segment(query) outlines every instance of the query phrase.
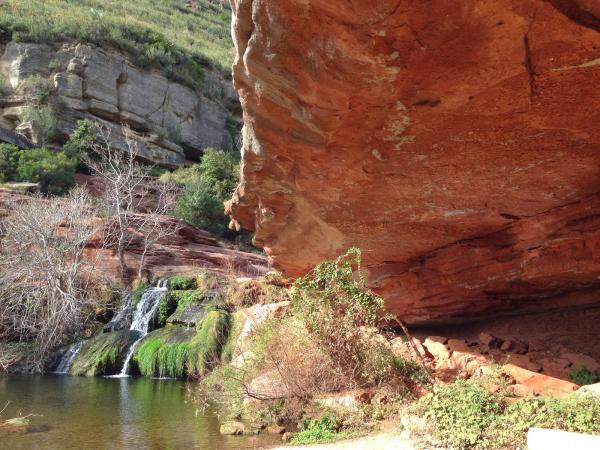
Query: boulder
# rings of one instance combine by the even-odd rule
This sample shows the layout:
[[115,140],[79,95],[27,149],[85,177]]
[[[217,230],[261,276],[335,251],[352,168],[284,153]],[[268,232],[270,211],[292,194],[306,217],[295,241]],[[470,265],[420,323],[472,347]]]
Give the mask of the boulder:
[[121,370],[129,349],[132,344],[140,337],[140,333],[136,331],[124,330],[115,332],[100,334],[90,339],[81,349],[76,355],[72,362],[69,372],[72,375],[99,376],[118,374]]
[[292,438],[294,434],[295,433],[289,432],[285,432],[282,436],[282,441],[285,442],[289,442]]
[[429,336],[423,341],[423,345],[432,356],[437,360],[446,360],[450,358],[450,351],[446,345],[447,339],[443,337],[437,336]]
[[334,394],[326,395],[321,396],[315,399],[315,402],[324,407],[334,409],[338,409],[340,408],[348,410],[357,410],[361,405],[370,404],[375,395],[371,390],[361,390],[346,391]]
[[80,76],[70,73],[57,73],[54,77],[54,85],[58,95],[60,95],[72,98],[81,99],[83,94],[83,80]]
[[472,349],[465,340],[459,339],[449,339],[447,343],[449,350],[453,352],[457,351],[462,352],[468,352],[472,350]]
[[513,364],[507,364],[502,367],[502,371],[513,379],[518,384],[524,385],[536,395],[550,396],[555,397],[563,397],[571,394],[579,388],[576,384],[531,371]]
[[272,425],[266,428],[266,429],[268,433],[273,434],[284,434],[286,430],[285,427],[277,425]]
[[28,149],[33,147],[35,145],[31,141],[24,136],[7,129],[0,127],[0,142],[6,143],[18,146],[20,148]]
[[583,386],[578,389],[578,394],[587,395],[592,395],[600,398],[600,383],[597,383],[589,385]]
[[220,434],[225,435],[241,435],[245,433],[246,429],[245,425],[238,421],[230,421],[225,423],[220,426]]
[[500,351],[501,350],[505,352],[510,352],[524,355],[523,354],[527,353],[528,349],[528,345],[522,341],[509,339],[504,341],[500,347]]
[[560,376],[564,377],[568,375],[568,369],[571,364],[567,359],[561,358],[550,358],[549,357],[538,360],[542,367],[542,372],[545,374]]
[[527,448],[530,450],[563,450],[569,448],[580,450],[596,450],[600,448],[600,436],[589,435],[585,434],[558,430],[535,428],[530,428],[527,433]]
[[526,369],[534,372],[538,372],[543,368],[539,363],[532,361],[530,357],[526,355],[509,354],[506,358],[507,361],[515,365]]
[[594,105],[600,104],[598,50],[600,13],[578,1],[506,0],[502,2],[461,1],[405,2],[382,0],[376,2],[269,0],[232,0],[235,51],[234,78],[244,112],[242,181],[227,208],[236,226],[255,231],[254,242],[268,253],[275,268],[290,276],[302,275],[325,259],[333,259],[352,246],[361,247],[368,284],[383,296],[390,311],[409,324],[428,324],[507,313],[522,313],[599,304],[600,300],[600,195],[598,187],[600,128],[596,126]]
[[240,310],[234,314],[234,325],[232,328],[234,342],[233,357],[234,359],[250,350],[251,338],[257,328],[266,321],[272,318],[281,317],[288,309],[291,302],[288,301],[263,305],[256,305]]
[[502,340],[488,333],[483,332],[479,334],[478,339],[481,345],[491,348],[498,347],[502,344]]

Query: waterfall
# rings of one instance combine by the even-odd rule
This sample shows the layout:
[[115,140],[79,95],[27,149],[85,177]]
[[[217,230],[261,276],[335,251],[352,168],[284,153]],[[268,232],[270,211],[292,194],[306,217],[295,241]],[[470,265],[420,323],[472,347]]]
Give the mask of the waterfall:
[[109,332],[118,331],[124,329],[128,324],[131,319],[131,305],[133,297],[133,294],[129,293],[126,297],[122,307],[109,323],[104,327],[103,332]]
[[133,331],[139,331],[141,335],[130,347],[126,357],[120,374],[114,377],[128,377],[128,372],[129,364],[138,343],[148,334],[150,326],[156,315],[160,301],[167,292],[167,280],[158,282],[157,287],[146,290],[143,294],[136,307],[131,325],[129,329]]
[[60,362],[56,370],[52,373],[59,374],[68,374],[73,361],[76,356],[82,348],[86,343],[88,341],[84,340],[72,345],[62,357]]

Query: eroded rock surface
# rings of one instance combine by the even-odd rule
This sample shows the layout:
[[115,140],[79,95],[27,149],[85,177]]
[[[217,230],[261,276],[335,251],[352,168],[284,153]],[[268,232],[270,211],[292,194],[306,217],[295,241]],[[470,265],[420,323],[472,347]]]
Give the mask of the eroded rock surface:
[[331,258],[351,246],[362,247],[371,286],[384,295],[390,309],[411,324],[518,311],[530,311],[597,303],[600,299],[600,132],[594,112],[600,101],[600,12],[593,2],[581,0],[463,1],[459,3],[386,0],[376,2],[264,0],[231,0],[234,18],[233,31],[237,54],[234,66],[235,85],[241,97],[245,121],[243,179],[229,207],[235,225],[256,231],[256,244],[264,247],[277,267],[289,275],[301,275],[324,258]]

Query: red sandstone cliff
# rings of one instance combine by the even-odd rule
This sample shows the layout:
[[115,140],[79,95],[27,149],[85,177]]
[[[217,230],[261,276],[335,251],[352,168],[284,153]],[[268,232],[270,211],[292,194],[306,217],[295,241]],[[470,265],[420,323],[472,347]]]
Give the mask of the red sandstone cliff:
[[371,283],[386,298],[389,308],[412,323],[509,311],[536,310],[600,302],[600,120],[596,111],[600,102],[600,6],[593,0],[464,0],[459,2],[411,0],[231,0],[234,15],[233,30],[237,54],[233,77],[243,105],[245,125],[243,179],[228,209],[240,226],[256,232],[256,244],[264,247],[278,269],[297,276],[324,258],[355,245],[362,248]]

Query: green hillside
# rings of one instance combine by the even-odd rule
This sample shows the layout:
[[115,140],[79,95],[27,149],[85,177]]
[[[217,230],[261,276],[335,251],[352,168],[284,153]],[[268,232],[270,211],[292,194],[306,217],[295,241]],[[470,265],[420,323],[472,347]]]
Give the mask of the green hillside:
[[0,39],[5,42],[10,40],[47,43],[73,40],[91,43],[104,47],[111,46],[126,51],[138,66],[146,67],[150,65],[161,67],[169,78],[195,86],[202,77],[203,67],[209,65],[228,71],[231,64],[230,49],[232,45],[230,34],[231,11],[216,0],[6,0],[0,2]]

